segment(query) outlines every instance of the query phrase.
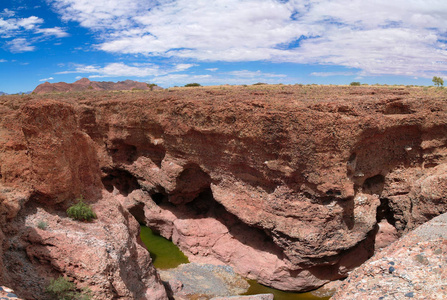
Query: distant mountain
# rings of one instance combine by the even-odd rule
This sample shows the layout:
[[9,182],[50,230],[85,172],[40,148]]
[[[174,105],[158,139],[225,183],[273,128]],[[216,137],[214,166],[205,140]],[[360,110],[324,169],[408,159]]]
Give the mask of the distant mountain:
[[20,92],[12,94],[10,94],[3,92],[0,91],[0,96],[3,95],[18,95],[31,94],[32,92],[33,91],[24,92]]
[[32,93],[40,94],[44,93],[59,92],[78,91],[101,90],[144,90],[163,89],[155,85],[149,85],[146,83],[129,80],[122,81],[116,82],[105,82],[91,81],[87,78],[83,78],[71,84],[65,82],[53,83],[46,82],[37,86]]

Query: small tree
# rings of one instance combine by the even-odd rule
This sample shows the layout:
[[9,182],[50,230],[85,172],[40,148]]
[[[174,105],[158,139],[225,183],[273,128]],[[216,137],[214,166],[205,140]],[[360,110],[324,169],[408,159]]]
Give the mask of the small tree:
[[155,87],[158,85],[154,83],[147,83],[147,86],[150,88],[151,92],[154,88]]
[[440,77],[434,76],[432,80],[434,84],[435,85],[439,87],[439,86],[443,86],[444,82],[444,80]]
[[359,86],[362,84],[359,82],[352,82],[351,81],[350,86]]

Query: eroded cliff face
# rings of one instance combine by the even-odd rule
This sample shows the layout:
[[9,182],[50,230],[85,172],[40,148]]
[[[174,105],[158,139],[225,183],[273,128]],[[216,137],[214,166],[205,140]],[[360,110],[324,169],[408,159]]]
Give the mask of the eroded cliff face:
[[[3,103],[1,134],[0,159],[1,163],[0,184],[1,263],[0,282],[13,288],[20,297],[26,299],[48,299],[45,289],[51,278],[66,276],[76,283],[78,288],[89,288],[96,299],[167,299],[166,292],[153,266],[149,255],[138,239],[139,224],[131,214],[123,208],[117,197],[103,191],[100,168],[94,143],[88,135],[79,128],[76,106],[60,101],[27,99],[19,109],[11,109],[18,101]],[[65,210],[81,195],[86,198],[98,215],[98,219],[89,224],[68,219]]]
[[[445,184],[447,117],[443,90],[321,87],[303,86],[263,86],[186,89],[133,93],[93,93],[89,95],[41,96],[20,100],[25,106],[16,105],[17,97],[2,104],[2,114],[10,118],[2,122],[1,181],[8,191],[2,193],[2,224],[9,224],[28,202],[37,205],[64,205],[69,198],[83,192],[100,203],[106,198],[119,201],[123,217],[128,210],[133,216],[172,240],[188,255],[191,261],[228,264],[241,274],[273,287],[286,290],[308,290],[342,277],[372,255],[377,247],[383,247],[404,232],[446,211]],[[5,231],[8,240],[19,234]],[[56,100],[39,100],[47,96]],[[3,247],[3,256],[10,250]]]

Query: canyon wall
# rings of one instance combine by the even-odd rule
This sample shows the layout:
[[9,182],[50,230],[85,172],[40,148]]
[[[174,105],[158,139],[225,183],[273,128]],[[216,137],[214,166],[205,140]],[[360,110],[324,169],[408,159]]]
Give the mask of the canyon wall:
[[[20,240],[21,246],[14,249],[3,246],[1,256],[21,255],[34,265],[47,264],[46,272],[69,273],[69,267],[54,266],[61,258],[54,255],[35,254],[47,249],[63,226],[77,227],[67,221],[63,211],[72,199],[82,194],[100,211],[94,224],[82,224],[82,231],[93,239],[98,234],[103,242],[112,236],[116,243],[123,237],[136,250],[123,256],[145,262],[137,269],[144,284],[132,292],[145,294],[143,286],[151,285],[152,292],[158,289],[159,280],[136,240],[136,219],[171,239],[195,262],[231,264],[238,273],[275,288],[298,291],[313,289],[329,281],[345,277],[349,272],[403,233],[447,210],[445,176],[447,145],[447,111],[442,90],[415,88],[371,88],[299,86],[279,86],[179,89],[134,93],[112,92],[1,98],[2,130],[0,161],[2,236],[3,241]],[[41,210],[51,214],[51,230],[41,231],[32,227],[30,223]],[[96,228],[98,223],[121,228],[120,235]],[[114,290],[116,295],[129,296],[132,289],[128,287]],[[11,272],[5,272],[0,279],[6,285],[11,282]],[[125,266],[112,266],[122,274],[129,274]],[[3,259],[2,269],[11,270],[12,266]],[[98,260],[108,255],[97,251]],[[107,202],[113,212],[108,218]],[[91,281],[87,275],[79,283]]]

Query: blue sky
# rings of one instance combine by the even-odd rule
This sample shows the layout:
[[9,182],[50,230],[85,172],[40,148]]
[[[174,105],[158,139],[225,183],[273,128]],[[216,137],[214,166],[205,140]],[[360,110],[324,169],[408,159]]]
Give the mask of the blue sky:
[[284,83],[348,84],[353,81],[372,84],[407,84],[430,85],[432,76],[447,77],[447,1],[441,0],[248,0],[0,0],[0,91],[11,93],[30,91],[43,82],[73,82],[82,77],[100,81],[116,81],[128,79],[156,83],[165,87],[197,82],[203,85],[221,84]]

